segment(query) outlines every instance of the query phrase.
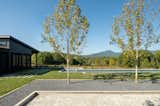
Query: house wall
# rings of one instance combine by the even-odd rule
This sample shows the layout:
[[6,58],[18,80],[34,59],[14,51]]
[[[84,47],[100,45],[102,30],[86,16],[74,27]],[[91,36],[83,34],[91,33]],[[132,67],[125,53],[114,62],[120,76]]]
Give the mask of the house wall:
[[4,73],[5,71],[9,71],[8,62],[9,64],[9,58],[7,57],[9,57],[7,52],[0,52],[0,74]]
[[27,54],[31,55],[32,53],[31,49],[27,48],[23,45],[19,43],[12,40],[10,40],[10,51],[13,53],[26,54]]
[[1,44],[0,47],[1,51],[0,49],[0,74],[11,72],[17,71],[21,69],[31,68],[31,61],[32,49],[28,48],[22,44],[10,39],[0,39]]
[[31,68],[31,55],[15,54],[12,53],[12,57],[11,55],[12,59],[12,69],[16,70],[28,68]]

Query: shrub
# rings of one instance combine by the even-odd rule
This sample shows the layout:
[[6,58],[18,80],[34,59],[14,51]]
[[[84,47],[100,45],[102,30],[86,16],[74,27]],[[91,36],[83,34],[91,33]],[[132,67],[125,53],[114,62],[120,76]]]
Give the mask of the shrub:
[[103,74],[96,74],[98,75],[94,75],[93,78],[94,80],[101,79],[105,80],[106,78],[107,77]]
[[152,83],[156,83],[157,82],[157,78],[153,73],[151,76],[150,74],[150,78],[152,82]]
[[106,79],[112,79],[113,78],[113,74],[111,73],[112,74],[107,74],[106,77]]

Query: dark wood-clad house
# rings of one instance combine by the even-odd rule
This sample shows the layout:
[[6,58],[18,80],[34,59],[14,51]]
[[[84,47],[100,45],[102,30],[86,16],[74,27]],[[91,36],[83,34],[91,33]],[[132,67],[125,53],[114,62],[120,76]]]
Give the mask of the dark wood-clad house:
[[36,53],[37,54],[38,52],[39,51],[26,44],[15,38],[11,36],[6,35],[4,36],[0,35],[0,74],[5,73],[12,72],[16,70],[31,68],[31,58],[32,54]]

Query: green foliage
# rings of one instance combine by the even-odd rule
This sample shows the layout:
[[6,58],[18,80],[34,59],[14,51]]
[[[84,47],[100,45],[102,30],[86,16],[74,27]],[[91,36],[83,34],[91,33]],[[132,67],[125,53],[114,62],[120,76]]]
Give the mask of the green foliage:
[[[52,53],[52,54],[54,61],[53,63],[57,65],[64,64],[66,63],[66,61],[64,57],[59,53]],[[65,55],[64,53],[63,55]]]
[[[112,32],[113,34],[111,38],[112,42],[110,43],[118,45],[122,51],[127,51],[132,52],[131,54],[132,56],[131,57],[135,56],[135,65],[136,69],[135,74],[135,80],[139,79],[138,78],[138,71],[137,71],[140,61],[139,63],[139,58],[143,58],[139,56],[139,53],[140,49],[147,50],[149,47],[159,43],[160,41],[159,31],[157,31],[157,29],[159,30],[159,22],[157,21],[160,17],[159,15],[160,11],[159,12],[159,7],[157,4],[156,0],[129,0],[123,5],[122,10],[122,12],[119,17],[115,17],[114,22],[112,26]],[[143,62],[141,62],[142,67],[149,67],[153,66],[148,62],[150,61],[152,61],[148,59],[150,58],[143,60]],[[129,64],[131,68],[133,64],[133,61],[125,61],[124,65],[125,64]],[[132,55],[133,52],[136,55]]]
[[144,49],[148,49],[151,46],[156,43],[156,44],[159,43],[159,34],[157,30],[159,29],[159,23],[156,21],[160,18],[159,15],[159,5],[157,5],[157,1],[155,0],[129,0],[123,5],[122,10],[122,12],[119,17],[115,17],[114,20],[113,26],[112,27],[113,35],[111,41],[112,39],[112,43],[114,43],[118,45],[123,51],[128,50]]
[[131,56],[131,52],[129,51],[124,51],[119,57],[119,61],[118,59],[119,63],[120,66],[129,67],[134,67],[135,65],[135,58],[132,54]]
[[116,66],[116,58],[110,58],[109,61],[109,66]]
[[[159,57],[155,57],[155,56],[152,52],[143,50],[140,50],[139,53],[139,67],[142,68],[157,68],[158,61],[155,60],[159,59]],[[124,51],[119,57],[118,62],[119,60],[118,64],[119,62],[119,66],[130,67],[134,67],[135,65],[135,54],[134,52],[132,56],[130,52],[131,51]]]
[[103,74],[98,74],[93,76],[93,80],[101,79],[105,80],[106,78],[107,77]]
[[[133,68],[135,65],[135,53],[131,54],[133,52],[128,51],[124,51],[119,57],[98,57],[92,58],[94,57],[88,58],[90,57],[85,57],[77,55],[71,55],[70,63],[71,65],[88,66],[102,66],[111,67],[115,67],[120,66],[118,67]],[[139,67],[142,68],[159,68],[160,66],[160,51],[155,51],[157,52],[153,53],[149,51],[144,50],[140,50],[139,53]],[[64,57],[61,54],[57,53],[44,52],[40,52],[37,57],[38,57],[38,64],[41,65],[62,65],[66,63],[66,61]],[[32,58],[32,62],[35,63],[35,55],[33,55]],[[66,54],[62,54],[65,56],[66,56]]]
[[106,79],[111,79],[115,76],[111,73],[108,74],[104,76],[106,76]]
[[157,68],[160,68],[160,51],[156,51],[155,54],[155,63]]
[[[54,60],[52,54],[48,52],[40,52],[39,54],[38,52],[37,59],[37,63],[40,65],[49,64],[53,64]],[[34,65],[36,61],[36,56],[35,53],[32,57],[32,61]]]
[[70,64],[73,65],[85,65],[86,63],[85,59],[86,61],[85,57],[76,55],[72,55],[70,60]]
[[[133,80],[134,78],[134,73],[105,73],[103,74],[99,74],[93,75],[93,78],[94,80],[99,79],[117,79],[122,81],[129,80]],[[157,74],[151,73],[139,73],[139,79],[144,79],[142,80],[146,79],[153,80],[154,81],[160,78],[159,75],[160,77],[160,73],[155,73]]]
[[[65,64],[66,63],[64,57],[63,58],[60,54],[56,53],[45,52],[41,52],[39,53],[38,53],[37,57],[37,61],[38,65],[49,65],[56,64],[54,65]],[[36,57],[35,53],[32,57],[32,62],[34,65],[36,61]]]
[[[42,38],[43,36],[43,41],[48,42],[54,50],[54,51],[60,53],[65,52],[68,54],[65,57],[67,63],[67,67],[69,67],[70,61],[70,54],[73,53],[79,53],[83,46],[84,46],[86,39],[86,35],[88,32],[89,27],[89,23],[87,19],[87,17],[82,15],[80,7],[77,5],[76,4],[76,0],[59,0],[57,7],[56,7],[54,12],[51,16],[47,17],[44,26],[44,32]],[[72,61],[76,62],[75,61],[74,58]]]
[[95,66],[117,66],[117,57],[97,57],[93,58],[95,57],[92,57],[88,58],[84,58],[86,59],[85,62],[86,60],[85,65],[89,65],[90,67],[90,65]]

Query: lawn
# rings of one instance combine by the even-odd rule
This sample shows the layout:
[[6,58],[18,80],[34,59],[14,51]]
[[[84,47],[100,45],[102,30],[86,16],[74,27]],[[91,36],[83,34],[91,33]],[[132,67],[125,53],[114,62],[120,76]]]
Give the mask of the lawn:
[[[34,70],[26,70],[12,74],[12,77],[5,78],[1,77],[0,78],[0,96],[1,96],[9,92],[30,82],[37,79],[66,79],[66,73],[62,73],[58,72],[60,70],[56,69],[53,69],[49,70],[43,69],[39,70],[39,73],[37,69],[32,69]],[[71,73],[70,75],[72,80],[73,79],[90,79],[92,78],[92,74],[88,74],[76,73]],[[27,76],[28,76],[29,74],[29,77],[24,77]],[[19,77],[22,76],[22,78]]]
[[[35,76],[36,79],[66,79],[67,77],[67,73],[61,72],[56,71],[58,70],[53,71],[53,70],[45,74],[41,75]],[[82,74],[84,73],[70,73],[70,78],[73,79],[92,79],[93,75],[90,73]]]
[[[12,75],[18,76],[22,76],[22,78],[16,77],[12,77],[4,78],[0,77],[0,96],[1,96],[7,93],[32,81],[38,79],[66,79],[67,75],[67,74],[63,72],[59,72],[58,73],[59,69],[53,69],[49,70],[43,69],[42,71],[42,69],[38,71],[37,68],[35,71],[35,69],[33,70],[26,70],[19,72],[18,72]],[[100,79],[104,79],[108,80],[109,79],[124,80],[133,80],[134,78],[134,73],[121,73],[105,74],[81,73],[70,73],[70,78],[73,79],[93,79],[95,80]],[[159,79],[160,79],[160,73],[139,73],[139,79],[143,80],[144,79],[152,80]],[[24,77],[25,75],[29,75],[31,77]]]
[[9,92],[19,87],[32,81],[33,80],[35,79],[32,78],[1,78],[0,81],[0,96]]

